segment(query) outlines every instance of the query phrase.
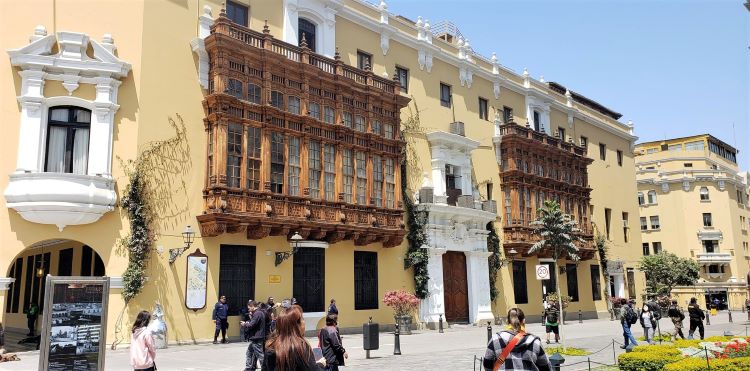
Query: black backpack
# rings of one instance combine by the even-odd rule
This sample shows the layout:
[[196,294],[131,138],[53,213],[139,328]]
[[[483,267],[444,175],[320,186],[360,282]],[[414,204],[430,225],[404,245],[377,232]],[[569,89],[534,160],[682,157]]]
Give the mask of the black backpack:
[[626,322],[631,325],[635,324],[639,321],[638,314],[629,306],[626,307],[625,318]]

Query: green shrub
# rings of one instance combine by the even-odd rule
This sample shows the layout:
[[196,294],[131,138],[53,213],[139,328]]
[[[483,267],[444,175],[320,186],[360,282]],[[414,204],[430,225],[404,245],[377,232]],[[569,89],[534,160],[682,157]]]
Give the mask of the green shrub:
[[561,346],[556,346],[554,347],[545,347],[544,350],[546,354],[551,355],[555,353],[558,353],[562,355],[575,356],[585,356],[590,354],[590,352],[583,349],[570,347],[566,347],[564,352]]
[[673,348],[669,349],[664,348],[660,349],[654,349],[658,346],[638,346],[633,349],[644,348],[634,352],[621,354],[618,358],[619,366],[621,370],[630,371],[653,371],[662,370],[666,364],[672,363],[678,361],[683,357],[679,351]]
[[[723,359],[710,359],[710,370],[715,371],[742,371],[750,369],[750,357],[741,357],[743,358]],[[685,358],[676,362],[668,364],[664,366],[664,371],[699,371],[708,370],[706,360],[701,358]]]
[[682,353],[676,348],[672,345],[662,344],[664,345],[642,345],[634,347],[632,351],[635,352],[652,352],[668,354],[673,355],[678,355]]

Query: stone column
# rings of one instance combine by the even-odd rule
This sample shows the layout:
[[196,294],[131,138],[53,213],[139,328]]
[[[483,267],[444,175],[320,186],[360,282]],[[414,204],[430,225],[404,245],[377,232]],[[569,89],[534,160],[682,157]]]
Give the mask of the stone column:
[[431,328],[436,328],[439,321],[439,315],[443,314],[443,321],[445,321],[444,292],[443,275],[443,269],[442,256],[447,250],[443,249],[439,249],[428,247],[427,249],[429,256],[428,267],[429,280],[428,285],[429,296],[422,301],[420,308],[420,319],[424,322]]
[[490,297],[488,258],[492,254],[487,251],[466,251],[466,256],[469,314],[469,322],[478,325],[490,321],[494,321],[494,316],[492,312]]
[[[615,274],[610,276],[615,280],[613,281],[614,285],[615,292],[614,294],[619,297],[626,297],[625,284],[624,275],[622,274]],[[607,288],[607,291],[609,291],[609,288]]]
[[6,302],[10,294],[9,289],[10,284],[14,283],[16,278],[6,277],[0,277],[0,308],[5,308]]

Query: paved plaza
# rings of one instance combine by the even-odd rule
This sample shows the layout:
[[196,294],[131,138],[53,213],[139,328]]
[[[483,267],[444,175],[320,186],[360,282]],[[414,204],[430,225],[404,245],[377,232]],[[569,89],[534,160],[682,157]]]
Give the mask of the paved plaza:
[[[394,339],[392,334],[381,333],[379,350],[371,351],[371,359],[367,359],[362,349],[362,335],[344,335],[344,344],[350,355],[346,369],[357,370],[435,370],[439,369],[456,370],[481,370],[480,363],[473,358],[484,353],[487,334],[486,327],[455,326],[441,334],[436,331],[418,331],[408,336],[401,336],[401,356],[393,355]],[[238,370],[244,368],[244,359],[247,343],[234,342],[222,345],[204,344],[184,346],[174,346],[157,352],[157,365],[160,370]],[[571,370],[588,369],[587,358],[594,364],[614,364],[614,354],[620,354],[622,350],[612,346],[613,340],[621,343],[622,339],[619,322],[600,319],[581,322],[569,322],[565,327],[567,345],[598,353],[585,357],[566,357],[566,365],[578,363],[564,369]],[[748,324],[746,313],[734,313],[734,323],[728,323],[728,317],[725,312],[711,318],[711,325],[706,325],[706,336],[721,335],[728,331],[735,335],[747,335]],[[32,370],[37,368],[38,352],[19,353],[21,361],[0,364],[0,370]],[[107,352],[106,370],[131,370],[128,364],[128,352],[126,348]],[[527,331],[543,336],[543,327],[539,324],[530,324]],[[668,319],[663,319],[660,324],[664,330],[672,328]],[[636,337],[643,335],[640,326],[635,326],[634,331]],[[309,337],[310,344],[316,344],[317,340]],[[493,326],[494,331],[500,330],[500,326]]]

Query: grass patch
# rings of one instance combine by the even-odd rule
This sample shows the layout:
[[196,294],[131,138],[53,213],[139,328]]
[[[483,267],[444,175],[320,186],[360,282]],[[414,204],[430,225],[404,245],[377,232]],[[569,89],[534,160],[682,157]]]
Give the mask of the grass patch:
[[590,354],[590,352],[583,349],[571,347],[566,347],[564,352],[562,346],[555,346],[553,347],[545,347],[545,353],[549,355],[556,353],[563,355],[572,356],[585,356]]
[[[672,338],[671,335],[665,334],[660,335],[662,336],[656,335],[653,337],[653,341],[657,343],[661,341],[664,342],[671,342]],[[646,341],[646,340],[645,336],[641,336],[636,339],[639,341]]]

